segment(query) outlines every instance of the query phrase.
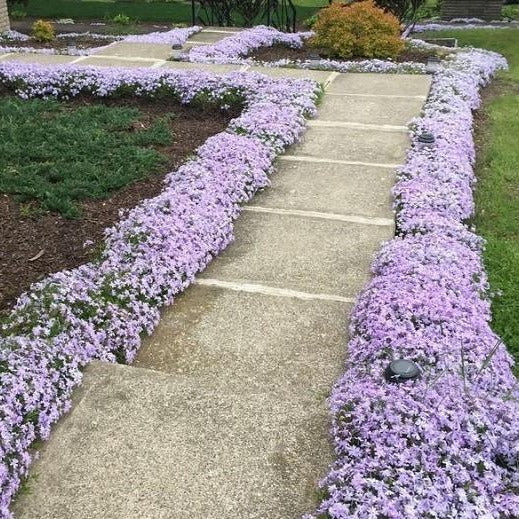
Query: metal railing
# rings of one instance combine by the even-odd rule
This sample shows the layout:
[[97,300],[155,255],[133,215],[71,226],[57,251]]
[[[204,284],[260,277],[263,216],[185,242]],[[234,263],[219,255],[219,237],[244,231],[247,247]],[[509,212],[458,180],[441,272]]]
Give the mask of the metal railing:
[[192,25],[227,26],[250,26],[254,24],[263,24],[275,27],[283,31],[296,32],[296,18],[297,12],[292,0],[262,0],[252,1],[249,8],[243,4],[239,5],[236,0],[192,0]]

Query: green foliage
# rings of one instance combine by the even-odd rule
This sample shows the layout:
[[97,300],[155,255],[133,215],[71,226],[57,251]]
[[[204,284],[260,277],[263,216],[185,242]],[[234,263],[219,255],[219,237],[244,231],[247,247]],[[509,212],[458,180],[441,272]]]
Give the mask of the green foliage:
[[116,15],[111,19],[111,22],[117,24],[115,25],[119,25],[126,26],[131,24],[131,20],[129,16],[128,16],[124,14],[120,13]]
[[396,16],[400,21],[408,23],[414,21],[420,8],[426,3],[426,0],[376,0],[377,5]]
[[37,20],[32,26],[32,35],[34,39],[40,42],[44,42],[53,41],[55,38],[55,31],[52,23],[44,20]]
[[59,212],[67,217],[77,217],[80,212],[78,201],[88,198],[103,198],[130,183],[152,174],[166,161],[165,157],[151,147],[170,144],[172,137],[169,125],[170,114],[156,120],[147,127],[139,122],[140,114],[139,109],[109,107],[99,104],[78,107],[56,101],[30,100],[26,101],[11,97],[0,98],[0,192],[15,195],[22,205],[24,215],[33,217],[42,209]]
[[15,9],[11,11],[10,14],[11,19],[18,20],[20,20],[26,18],[27,14],[27,12],[23,10],[19,9]]

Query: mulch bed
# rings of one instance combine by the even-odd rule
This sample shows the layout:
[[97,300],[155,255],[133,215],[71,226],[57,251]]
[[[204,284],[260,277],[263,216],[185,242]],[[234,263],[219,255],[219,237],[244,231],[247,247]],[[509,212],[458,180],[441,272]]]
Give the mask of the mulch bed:
[[0,46],[15,47],[15,48],[26,47],[41,49],[55,49],[59,50],[63,49],[67,49],[70,44],[74,45],[79,49],[85,49],[99,47],[107,45],[116,40],[102,39],[97,39],[87,36],[75,37],[64,37],[56,38],[49,42],[42,42],[32,39],[24,41],[5,39],[0,39]]
[[[103,239],[103,230],[120,220],[119,211],[133,207],[144,199],[155,197],[161,192],[165,175],[178,167],[209,137],[225,129],[232,118],[239,114],[238,108],[225,112],[213,109],[183,106],[166,99],[149,100],[132,98],[124,99],[102,100],[108,106],[129,106],[138,107],[144,115],[143,123],[171,112],[176,115],[171,120],[171,129],[175,139],[169,146],[156,148],[168,156],[169,162],[163,173],[156,174],[127,186],[105,199],[91,199],[82,203],[82,217],[74,220],[67,219],[57,214],[49,213],[33,218],[22,217],[18,203],[10,195],[0,194],[0,288],[0,316],[7,313],[17,297],[33,283],[42,279],[51,273],[76,267],[91,260]],[[80,99],[68,103],[77,105],[102,101],[90,99]],[[84,248],[85,241],[92,241],[94,245]]]
[[[304,61],[317,53],[324,59],[329,58],[336,59],[321,52],[317,49],[314,49],[307,46],[298,49],[292,48],[282,45],[275,45],[271,47],[264,47],[254,50],[247,56],[261,62],[266,62],[277,61],[283,59],[297,60]],[[434,51],[407,49],[393,61],[398,62],[415,62],[426,63],[429,57],[436,55]],[[361,61],[361,59],[337,59],[337,61]]]

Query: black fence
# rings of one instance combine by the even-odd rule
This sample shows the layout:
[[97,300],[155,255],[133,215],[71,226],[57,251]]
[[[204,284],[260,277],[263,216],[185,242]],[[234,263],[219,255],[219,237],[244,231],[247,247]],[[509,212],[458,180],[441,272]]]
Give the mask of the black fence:
[[227,26],[250,26],[261,24],[272,26],[284,31],[291,32],[296,32],[296,9],[292,0],[192,0],[192,25]]

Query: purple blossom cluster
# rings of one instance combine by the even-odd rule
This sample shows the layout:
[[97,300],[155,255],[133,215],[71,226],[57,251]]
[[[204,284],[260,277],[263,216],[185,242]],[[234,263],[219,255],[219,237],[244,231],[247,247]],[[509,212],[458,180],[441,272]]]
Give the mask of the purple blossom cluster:
[[219,64],[234,63],[247,63],[248,61],[243,59],[253,50],[263,47],[269,47],[277,44],[281,44],[293,48],[299,48],[303,46],[304,40],[312,36],[314,32],[285,33],[271,27],[263,26],[258,26],[239,32],[221,40],[211,45],[202,45],[194,47],[190,50],[186,57],[188,61],[202,63],[215,63]]
[[[330,398],[336,461],[321,484],[325,496],[315,514],[304,517],[340,519],[511,519],[519,517],[519,384],[512,371],[513,361],[498,337],[492,332],[489,288],[481,257],[483,242],[465,223],[474,213],[473,197],[475,148],[472,136],[473,110],[480,105],[479,91],[506,62],[500,55],[482,51],[470,51],[458,54],[448,67],[434,76],[431,91],[421,116],[412,123],[412,145],[405,165],[400,169],[394,190],[398,236],[383,246],[372,267],[373,278],[360,296],[351,316],[349,354],[345,372],[337,383]],[[420,367],[420,378],[400,383],[387,378],[387,366],[395,359],[410,359]],[[436,142],[428,147],[417,140],[423,131],[433,134]]]
[[198,101],[227,106],[238,102],[245,106],[241,116],[233,120],[228,131],[213,136],[197,150],[195,158],[167,176],[162,193],[123,215],[120,222],[106,231],[104,249],[99,260],[73,270],[60,272],[31,287],[30,291],[19,298],[14,309],[0,329],[0,519],[10,518],[9,503],[27,472],[32,456],[29,449],[35,440],[48,438],[53,423],[69,409],[72,389],[80,383],[82,367],[95,360],[132,362],[143,336],[151,333],[158,321],[160,308],[173,302],[174,297],[188,286],[199,272],[233,240],[233,222],[240,213],[240,205],[250,199],[258,189],[267,186],[275,155],[300,138],[305,126],[305,117],[314,115],[319,88],[312,80],[270,79],[262,75],[238,73],[216,76],[206,72],[139,69],[102,69],[75,66],[55,67],[7,63],[0,65],[0,83],[23,97],[56,97],[66,99],[84,93],[100,97],[128,94],[151,97],[168,95],[184,103]]
[[198,26],[194,26],[186,28],[175,28],[169,31],[155,32],[139,35],[131,35],[124,38],[124,41],[129,42],[156,44],[167,44],[171,46],[182,46],[187,40],[190,37],[201,30],[202,28]]

